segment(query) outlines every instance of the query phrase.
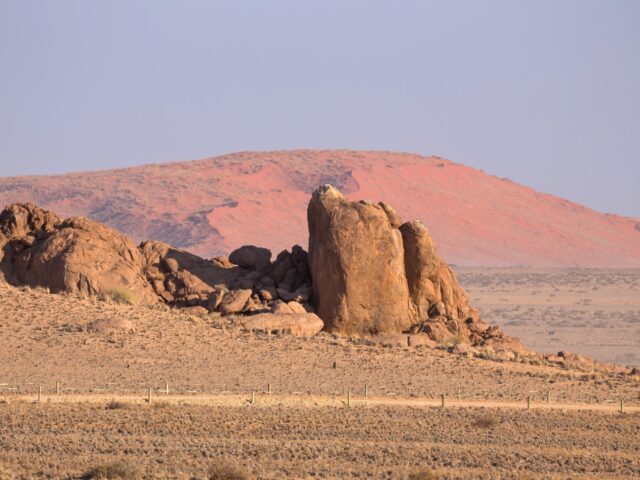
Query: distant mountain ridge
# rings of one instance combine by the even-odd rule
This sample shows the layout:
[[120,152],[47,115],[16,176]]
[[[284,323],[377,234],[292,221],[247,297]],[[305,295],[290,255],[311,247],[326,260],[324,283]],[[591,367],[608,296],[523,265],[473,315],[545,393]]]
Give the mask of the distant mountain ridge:
[[122,169],[48,176],[0,177],[0,206],[16,202],[32,202],[65,215],[84,215],[113,227],[138,240],[149,238],[161,240],[204,256],[224,254],[243,244],[267,246],[276,253],[295,244],[307,245],[306,209],[309,193],[320,184],[329,183],[339,188],[351,199],[380,199],[395,206],[404,219],[420,218],[431,232],[444,258],[452,264],[502,266],[519,265],[573,267],[640,267],[640,219],[600,213],[582,206],[438,157],[426,157],[405,153],[332,150],[297,150],[268,152],[242,152],[201,160],[148,165]]

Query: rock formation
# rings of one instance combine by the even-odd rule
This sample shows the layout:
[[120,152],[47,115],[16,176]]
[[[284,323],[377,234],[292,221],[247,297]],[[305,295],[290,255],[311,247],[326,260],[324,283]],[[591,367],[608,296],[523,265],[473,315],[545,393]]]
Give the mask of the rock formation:
[[434,342],[490,346],[495,350],[525,351],[518,341],[504,336],[498,327],[488,327],[469,304],[452,271],[438,255],[426,227],[417,221],[403,223],[399,215],[386,203],[347,201],[338,190],[325,185],[314,192],[308,207],[309,254],[298,246],[279,253],[273,261],[270,250],[250,245],[243,246],[226,256],[207,260],[158,241],[146,241],[136,246],[126,236],[81,216],[62,220],[54,214],[30,204],[13,204],[0,213],[0,273],[12,284],[46,287],[52,291],[104,296],[132,303],[163,303],[200,312],[211,312],[240,317],[234,322],[250,330],[283,331],[309,336],[323,328],[338,334],[376,337],[381,343],[414,346]]
[[[326,329],[339,334],[358,335],[410,333],[415,334],[425,333],[437,343],[469,343],[473,345],[508,343],[514,347],[522,347],[518,341],[504,336],[498,327],[490,327],[479,319],[478,312],[469,305],[467,295],[459,285],[449,266],[439,257],[432,239],[425,226],[418,221],[402,222],[398,214],[387,204],[363,201],[357,202],[349,201],[335,188],[325,185],[314,192],[308,207],[309,241],[309,262],[313,287],[313,301]],[[398,337],[401,344],[406,340]]]
[[164,303],[180,307],[198,307],[226,314],[252,314],[268,312],[286,313],[306,313],[311,292],[307,255],[301,247],[295,245],[292,250],[281,252],[272,264],[270,250],[251,246],[242,246],[228,256],[206,260],[158,241],[148,241],[136,246],[125,236],[107,227],[82,217],[73,217],[63,221],[56,215],[31,204],[14,204],[4,209],[0,215],[0,272],[10,284],[45,287],[54,292],[66,292],[110,297],[132,303]]
[[41,209],[31,204],[17,204],[9,207],[0,214],[0,269],[8,282],[49,288],[53,292],[74,292],[87,295],[108,294],[125,289],[141,301],[154,301],[155,296],[142,273],[142,256],[139,250],[128,238],[109,228],[85,218],[75,217],[62,221],[54,214]]
[[328,330],[343,334],[367,335],[385,332],[399,332],[409,329],[415,322],[415,310],[409,299],[409,290],[404,266],[402,235],[398,229],[398,216],[389,206],[367,202],[350,202],[335,188],[325,185],[314,192],[308,208],[309,240],[309,261],[313,286],[313,293],[318,315],[323,319]]

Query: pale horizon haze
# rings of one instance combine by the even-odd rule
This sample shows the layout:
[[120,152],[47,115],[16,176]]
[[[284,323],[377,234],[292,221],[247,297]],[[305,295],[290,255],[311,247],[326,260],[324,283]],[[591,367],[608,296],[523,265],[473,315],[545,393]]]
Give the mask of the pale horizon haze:
[[239,151],[296,149],[300,148],[384,150],[438,155],[605,212],[640,218],[640,2],[631,0],[607,1],[402,1],[193,1],[0,1],[0,176],[51,174],[201,158]]

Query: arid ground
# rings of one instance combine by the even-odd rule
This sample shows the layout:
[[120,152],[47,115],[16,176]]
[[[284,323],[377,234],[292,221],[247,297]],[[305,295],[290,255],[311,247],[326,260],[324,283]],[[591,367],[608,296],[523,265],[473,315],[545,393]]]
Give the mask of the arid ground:
[[607,270],[603,269],[531,269],[514,267],[505,269],[463,268],[456,269],[459,281],[470,295],[473,305],[480,309],[484,317],[500,325],[507,334],[520,338],[526,345],[540,352],[551,353],[564,350],[591,356],[601,361],[640,367],[640,269]]
[[[204,478],[208,467],[220,459],[242,466],[249,474],[261,478],[402,478],[417,468],[428,468],[441,478],[632,478],[640,476],[640,376],[486,360],[428,348],[387,348],[325,334],[310,338],[267,336],[230,329],[223,318],[215,315],[194,316],[164,307],[132,306],[11,287],[0,283],[0,400],[0,437],[0,478],[76,478],[98,465],[121,461],[142,478]],[[626,364],[638,363],[640,328],[640,271],[543,271],[458,269],[459,278],[486,319],[542,351],[566,350],[593,354],[601,360],[629,359]],[[91,332],[86,326],[99,318],[124,318],[133,321],[133,332]],[[366,384],[373,401],[366,405],[361,402]],[[441,393],[447,395],[446,409],[437,407]],[[346,407],[347,391],[352,390],[353,405]],[[154,398],[151,405],[144,403],[150,387]],[[548,392],[555,408],[545,408]],[[250,405],[251,392],[256,391],[256,404]],[[532,410],[526,410],[526,398],[531,397]],[[39,385],[42,389],[41,403],[36,402]],[[622,399],[626,412],[617,412]],[[196,405],[200,397],[212,399]],[[162,392],[168,383],[171,395]],[[271,383],[272,396],[265,395]]]

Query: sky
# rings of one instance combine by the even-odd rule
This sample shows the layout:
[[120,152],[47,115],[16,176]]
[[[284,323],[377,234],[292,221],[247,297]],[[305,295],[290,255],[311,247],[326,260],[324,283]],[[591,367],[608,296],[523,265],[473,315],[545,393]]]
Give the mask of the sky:
[[238,151],[308,148],[386,150],[438,155],[583,204],[600,211],[640,217],[640,2],[636,0],[427,1],[327,0],[136,1],[0,0],[0,176],[60,173],[202,158]]

